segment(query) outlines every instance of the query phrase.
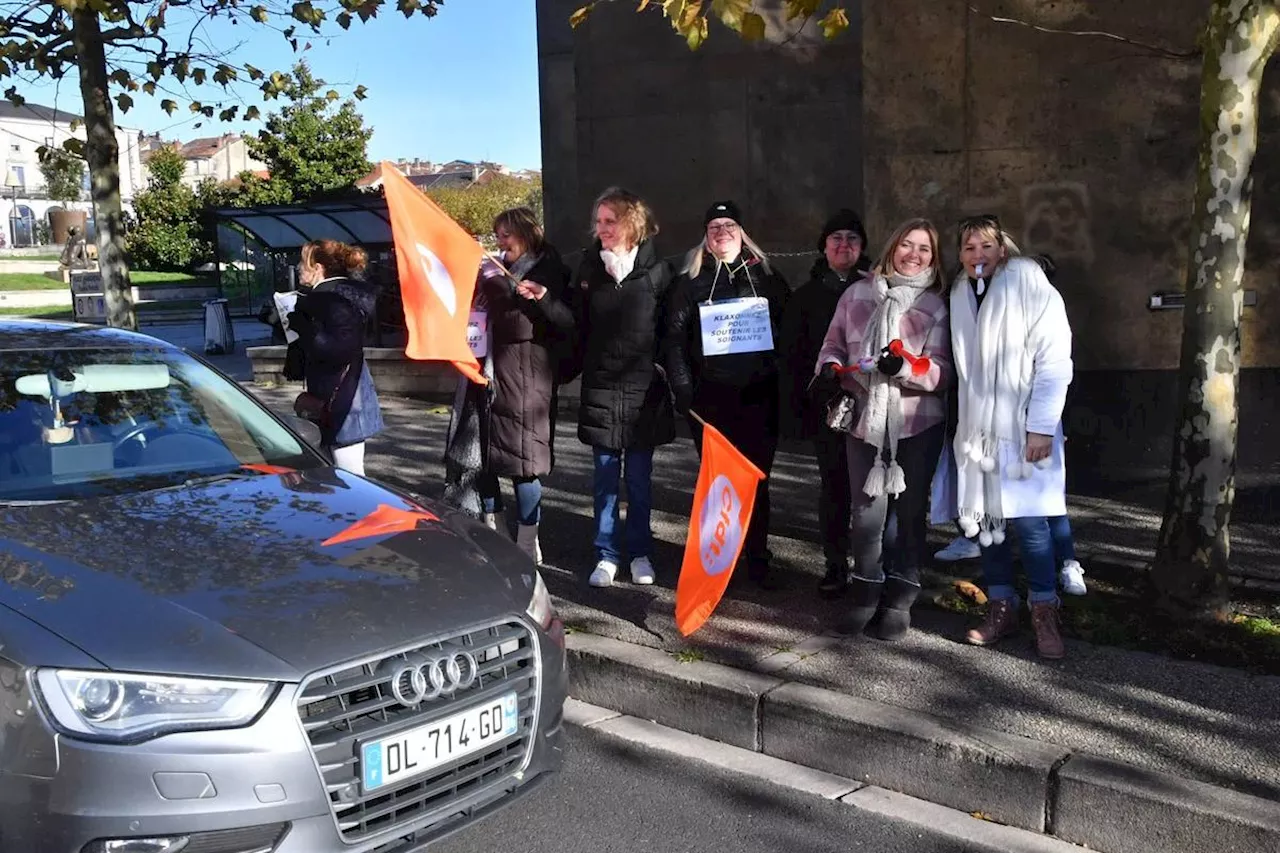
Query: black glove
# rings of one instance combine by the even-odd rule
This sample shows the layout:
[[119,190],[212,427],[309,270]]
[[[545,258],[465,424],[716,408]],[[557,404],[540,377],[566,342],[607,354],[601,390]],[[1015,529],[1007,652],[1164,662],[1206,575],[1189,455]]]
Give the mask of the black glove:
[[313,337],[314,327],[314,322],[310,316],[302,312],[294,311],[287,316],[287,321],[288,329],[296,333],[303,339],[309,339]]
[[904,366],[904,360],[902,356],[891,354],[886,347],[881,353],[876,366],[880,372],[888,376],[893,377],[897,376]]
[[838,365],[832,362],[827,362],[821,368],[814,384],[816,389],[825,392],[832,393],[840,390],[840,386],[839,375],[837,371]]
[[693,400],[693,394],[691,386],[685,385],[678,385],[673,388],[674,407],[676,414],[683,416],[687,416],[691,408]]

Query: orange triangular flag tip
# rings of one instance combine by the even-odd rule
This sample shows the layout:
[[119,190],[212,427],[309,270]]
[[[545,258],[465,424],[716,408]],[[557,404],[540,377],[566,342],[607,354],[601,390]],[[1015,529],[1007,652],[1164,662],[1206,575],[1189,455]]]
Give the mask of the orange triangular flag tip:
[[677,626],[683,636],[687,636],[698,630],[710,617],[724,594],[744,543],[754,506],[758,484],[766,475],[709,423],[703,426],[702,457],[691,511],[686,547],[676,591],[675,613]]
[[386,201],[390,218],[408,337],[405,354],[411,359],[449,361],[471,381],[482,384],[486,381],[468,342],[468,327],[474,290],[484,250],[474,237],[459,225],[431,199],[416,187],[390,163],[383,161],[381,170]]
[[240,465],[242,469],[249,470],[268,475],[279,475],[291,473],[296,469],[264,463],[248,463]]
[[323,547],[360,539],[416,530],[419,521],[439,521],[438,517],[428,511],[420,509],[402,509],[380,504],[373,512],[323,542]]

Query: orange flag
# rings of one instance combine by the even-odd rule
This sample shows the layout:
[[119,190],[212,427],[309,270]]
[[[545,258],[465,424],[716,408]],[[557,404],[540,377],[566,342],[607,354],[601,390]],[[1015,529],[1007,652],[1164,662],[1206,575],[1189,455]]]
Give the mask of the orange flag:
[[428,511],[421,509],[400,509],[381,503],[376,509],[366,516],[323,542],[322,546],[329,546],[355,540],[416,530],[420,521],[439,521],[438,517]]
[[381,170],[392,229],[408,336],[406,354],[410,359],[451,361],[470,381],[487,384],[469,345],[467,331],[474,288],[484,252],[480,244],[435,203],[389,163],[383,161]]
[[706,622],[723,596],[742,547],[754,507],[757,485],[766,476],[709,423],[703,426],[702,461],[695,491],[685,552],[677,587],[675,611],[677,626],[684,636],[690,635]]

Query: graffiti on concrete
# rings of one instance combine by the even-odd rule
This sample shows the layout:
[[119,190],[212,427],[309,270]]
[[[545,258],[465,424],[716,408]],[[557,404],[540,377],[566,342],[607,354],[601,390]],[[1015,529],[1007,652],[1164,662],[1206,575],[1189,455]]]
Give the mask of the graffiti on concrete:
[[1072,182],[1027,185],[1022,192],[1025,249],[1030,252],[1051,254],[1058,263],[1068,261],[1088,266],[1094,262],[1094,250],[1090,232],[1091,221],[1088,189],[1084,184]]

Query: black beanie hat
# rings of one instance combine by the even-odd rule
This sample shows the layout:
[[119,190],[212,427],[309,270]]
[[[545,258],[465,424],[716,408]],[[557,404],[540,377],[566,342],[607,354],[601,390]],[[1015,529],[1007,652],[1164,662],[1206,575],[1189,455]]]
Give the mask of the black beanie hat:
[[704,228],[713,220],[721,218],[727,218],[731,219],[736,223],[741,224],[741,213],[737,204],[729,199],[724,201],[714,202],[708,209],[704,217]]
[[847,208],[840,210],[830,217],[824,225],[816,247],[819,253],[824,253],[827,238],[836,231],[845,230],[853,231],[860,238],[864,252],[867,248],[867,236],[862,222],[855,212]]

